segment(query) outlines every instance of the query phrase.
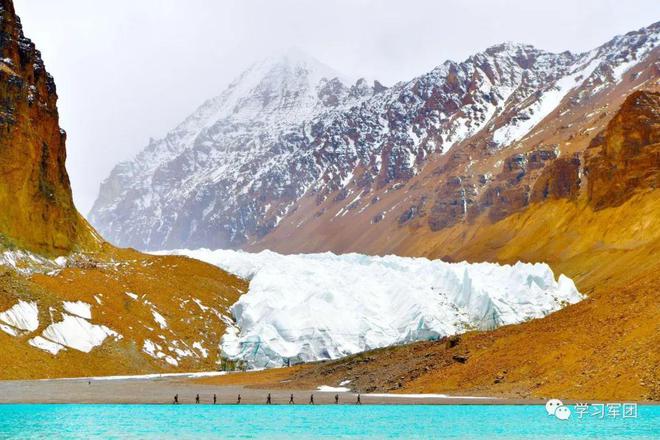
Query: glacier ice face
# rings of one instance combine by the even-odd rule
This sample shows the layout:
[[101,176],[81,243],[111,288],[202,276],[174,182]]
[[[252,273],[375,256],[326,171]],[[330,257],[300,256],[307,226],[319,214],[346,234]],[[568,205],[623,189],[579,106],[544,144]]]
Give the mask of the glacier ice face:
[[268,251],[249,253],[240,251],[199,249],[174,252],[209,262],[250,281],[250,289],[230,308],[237,326],[228,329],[222,341],[222,350],[227,357],[244,361],[252,368],[273,367],[295,362],[333,359],[371,349],[418,340],[433,339],[474,329],[487,329],[542,317],[568,304],[576,303],[583,298],[570,279],[562,275],[556,280],[548,264],[518,263],[514,265],[502,265],[491,263],[448,263],[438,260],[392,256],[379,257],[356,254],[335,255],[331,253],[282,255]]

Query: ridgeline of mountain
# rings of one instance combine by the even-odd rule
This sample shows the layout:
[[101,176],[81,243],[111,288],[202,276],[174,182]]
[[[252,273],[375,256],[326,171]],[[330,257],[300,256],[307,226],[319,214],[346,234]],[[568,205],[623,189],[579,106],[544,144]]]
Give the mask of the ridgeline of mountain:
[[8,0],[1,0],[0,5],[0,204],[0,246],[13,246],[50,254],[64,254],[76,249],[92,248],[97,245],[98,238],[88,224],[78,213],[73,202],[69,180],[65,165],[66,153],[65,149],[66,133],[59,128],[56,87],[52,77],[46,70],[40,54],[31,41],[23,35],[20,19],[16,16],[12,2]]
[[214,247],[218,248],[271,249],[284,252],[321,251],[416,254],[398,245],[412,230],[432,232],[485,215],[495,222],[539,199],[575,194],[576,187],[543,187],[549,173],[571,174],[579,170],[574,155],[583,152],[593,131],[601,128],[628,94],[639,87],[650,88],[657,81],[658,23],[614,39],[586,53],[551,53],[526,45],[510,43],[494,46],[459,63],[449,60],[426,74],[388,88],[361,80],[352,85],[323,65],[300,53],[260,62],[238,78],[222,95],[207,102],[170,134],[146,147],[133,161],[118,165],[104,182],[88,219],[105,235],[120,244],[145,249]]
[[11,0],[0,0],[0,353],[0,379],[62,377],[204,370],[216,369],[220,358],[219,344],[229,317],[228,307],[247,289],[247,283],[215,267],[188,258],[148,256],[131,250],[119,250],[104,241],[79,214],[74,206],[66,168],[65,132],[58,125],[57,95],[54,80],[46,71],[39,52],[23,34]]

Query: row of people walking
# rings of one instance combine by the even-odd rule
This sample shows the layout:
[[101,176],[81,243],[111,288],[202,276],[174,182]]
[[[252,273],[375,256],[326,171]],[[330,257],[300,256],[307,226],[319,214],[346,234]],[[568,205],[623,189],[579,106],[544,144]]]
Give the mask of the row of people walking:
[[[266,404],[272,404],[272,398],[270,393],[268,393],[266,400]],[[290,394],[289,404],[295,404],[294,395],[295,394]],[[334,398],[334,402],[335,404],[339,404],[339,400],[340,400],[339,394],[335,394]],[[358,392],[355,404],[361,404],[361,396]],[[309,404],[314,405],[315,403],[314,398],[314,394],[311,394]]]
[[[268,393],[266,400],[266,404],[272,404],[272,398],[271,393]],[[179,395],[175,394],[173,401],[173,404],[179,404]],[[290,394],[289,404],[295,404],[294,398],[294,394]],[[355,404],[361,404],[361,396],[358,392],[357,397]],[[334,398],[335,404],[339,404],[339,394],[335,394]],[[195,403],[200,405],[200,396],[198,393],[195,398]],[[242,399],[241,394],[238,394],[236,404],[240,404]],[[309,404],[314,405],[314,394],[311,394]],[[213,393],[213,404],[217,404],[217,395]]]
[[[175,394],[173,401],[173,404],[179,404],[179,395]],[[200,396],[198,393],[195,398],[195,402],[196,404],[200,404]],[[213,404],[217,404],[217,395],[213,393]],[[236,404],[240,404],[242,398],[240,394],[238,394]]]

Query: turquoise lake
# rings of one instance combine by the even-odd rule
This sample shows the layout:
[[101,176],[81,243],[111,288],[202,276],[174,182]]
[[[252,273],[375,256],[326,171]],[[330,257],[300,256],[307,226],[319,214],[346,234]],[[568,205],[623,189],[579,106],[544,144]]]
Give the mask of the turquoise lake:
[[660,439],[660,406],[639,406],[637,418],[598,418],[588,416],[561,421],[546,414],[544,406],[481,406],[477,405],[421,406],[405,405],[359,406],[249,405],[239,406],[183,405],[177,406],[155,405],[0,405],[0,439],[213,439],[314,439],[318,438],[339,439],[558,439]]

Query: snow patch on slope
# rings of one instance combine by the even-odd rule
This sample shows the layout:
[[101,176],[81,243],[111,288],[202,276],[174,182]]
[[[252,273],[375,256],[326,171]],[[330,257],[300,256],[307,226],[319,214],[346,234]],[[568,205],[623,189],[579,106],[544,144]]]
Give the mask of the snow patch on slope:
[[49,340],[44,338],[40,336],[36,336],[27,342],[32,346],[48,352],[56,356],[61,350],[66,350],[66,348],[62,345]]
[[152,309],[152,313],[154,320],[159,326],[161,329],[165,329],[168,327],[166,319],[159,313],[155,310]]
[[0,330],[1,330],[11,336],[18,336],[19,334],[18,330],[10,326],[4,324],[0,324]]
[[117,333],[105,326],[92,324],[86,320],[82,318],[64,313],[62,316],[62,321],[52,324],[43,331],[42,336],[47,339],[58,344],[78,350],[86,353],[90,352],[93,348],[102,344],[107,337],[120,337]]
[[82,301],[70,302],[64,300],[63,306],[66,311],[72,314],[85,319],[91,319],[91,305]]
[[54,259],[50,259],[37,254],[22,250],[7,250],[0,253],[0,266],[7,266],[19,273],[23,275],[30,275],[36,273],[45,273],[49,274],[60,270],[67,265],[67,257],[58,257]]
[[236,326],[228,328],[222,342],[224,356],[244,361],[252,368],[273,367],[292,363],[336,358],[371,349],[418,340],[433,339],[474,329],[487,329],[541,317],[583,298],[570,279],[561,275],[557,282],[549,265],[520,263],[511,266],[488,263],[448,263],[438,260],[392,256],[379,257],[356,254],[335,255],[331,253],[286,255],[265,251],[255,254],[239,251],[221,250],[213,251],[201,249],[174,251],[218,266],[250,281],[250,289],[231,308]]
[[581,85],[584,80],[589,77],[597,66],[601,63],[600,59],[596,58],[584,64],[576,69],[573,73],[558,80],[552,87],[547,90],[531,105],[520,111],[520,116],[511,123],[504,126],[496,130],[493,134],[493,141],[500,146],[504,146],[523,137],[528,133],[539,123],[548,116],[551,112],[557,108],[565,96],[573,89]]
[[36,302],[27,302],[20,300],[17,304],[0,314],[0,320],[6,324],[20,330],[29,331],[34,331],[39,327],[38,310]]

